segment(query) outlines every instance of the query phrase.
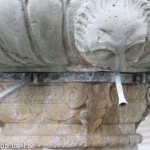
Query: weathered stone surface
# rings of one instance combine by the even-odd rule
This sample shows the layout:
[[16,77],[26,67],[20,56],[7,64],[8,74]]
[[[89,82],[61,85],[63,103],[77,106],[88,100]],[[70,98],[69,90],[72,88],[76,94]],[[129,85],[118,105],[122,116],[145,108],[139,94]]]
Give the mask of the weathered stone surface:
[[45,71],[49,72],[54,71],[85,71],[89,70],[96,71],[116,71],[114,70],[131,72],[150,71],[149,27],[149,14],[150,2],[147,0],[113,0],[104,2],[101,0],[42,0],[1,0],[0,4],[0,65],[1,63],[0,71],[13,71],[17,72],[22,71],[28,72],[29,71]]
[[[118,107],[118,99],[116,91],[115,84],[111,83],[49,83],[51,84],[29,85],[23,88],[19,91],[3,101],[0,106],[0,143],[12,144],[15,143],[35,143],[33,148],[38,149],[46,148],[49,149],[75,149],[80,150],[84,149],[99,150],[138,150],[136,145],[142,141],[142,135],[135,133],[138,125],[146,114],[149,103],[149,85],[129,85],[125,84],[124,86],[125,95],[129,104],[124,107]],[[1,92],[14,84],[11,82],[0,82]]]

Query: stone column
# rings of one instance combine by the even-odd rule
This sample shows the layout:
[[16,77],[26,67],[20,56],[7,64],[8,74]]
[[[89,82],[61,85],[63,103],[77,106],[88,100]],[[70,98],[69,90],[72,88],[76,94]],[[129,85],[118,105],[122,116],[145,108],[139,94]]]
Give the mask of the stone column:
[[[136,133],[136,129],[143,118],[147,113],[147,107],[150,101],[150,88],[146,85],[125,85],[123,86],[126,98],[129,104],[128,106],[118,107],[118,99],[115,84],[111,83],[50,83],[52,84],[40,85],[29,85],[21,89],[21,90],[4,100],[0,107],[0,118],[1,126],[0,143],[11,145],[17,143],[19,144],[26,143],[26,148],[28,148],[29,144],[35,149],[57,149],[75,149],[80,150],[84,149],[93,150],[137,150],[137,144],[142,141],[142,136]],[[13,84],[14,83],[6,82],[0,82],[1,92]]]

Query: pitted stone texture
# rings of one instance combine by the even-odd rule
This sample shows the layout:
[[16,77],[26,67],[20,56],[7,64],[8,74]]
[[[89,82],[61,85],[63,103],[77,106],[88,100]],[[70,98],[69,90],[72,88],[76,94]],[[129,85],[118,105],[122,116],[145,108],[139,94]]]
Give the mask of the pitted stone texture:
[[149,42],[148,35],[147,35],[149,27],[148,24],[149,17],[147,15],[147,11],[145,7],[149,7],[149,3],[144,1],[132,0],[134,1],[120,0],[103,1],[99,0],[84,0],[77,12],[76,17],[74,23],[75,27],[75,31],[74,33],[75,37],[76,45],[82,56],[89,62],[93,65],[98,67],[100,66],[106,69],[109,68],[113,70],[117,70],[126,71],[131,67],[135,68],[141,67],[140,61],[143,54],[147,47],[146,46]]
[[[0,120],[1,124],[0,133],[0,143],[5,143],[9,144],[16,143],[36,143],[33,148],[38,149],[44,148],[53,149],[78,149],[105,150],[109,149],[116,150],[136,150],[136,145],[142,141],[142,136],[136,133],[137,126],[145,115],[145,114],[149,100],[149,85],[123,85],[125,96],[129,104],[129,105],[123,108],[118,108],[118,98],[116,92],[115,84],[97,83],[49,83],[51,84],[31,85],[26,86],[16,93],[12,95],[3,101],[0,106]],[[15,84],[11,82],[0,82],[0,92]]]
[[38,0],[0,0],[0,63],[1,64],[0,71],[27,72],[36,72],[71,71],[120,71],[131,72],[150,71],[149,26],[149,14],[150,2],[147,0],[112,0],[108,1],[96,0],[45,0],[44,1]]

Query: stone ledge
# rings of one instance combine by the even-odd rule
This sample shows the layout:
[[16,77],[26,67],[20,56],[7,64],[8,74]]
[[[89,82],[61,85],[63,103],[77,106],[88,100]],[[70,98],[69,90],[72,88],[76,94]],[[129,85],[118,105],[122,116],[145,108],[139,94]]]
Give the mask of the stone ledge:
[[63,148],[67,149],[74,148],[94,148],[111,147],[120,146],[135,145],[141,142],[142,141],[142,137],[140,134],[136,134],[134,135],[129,135],[111,136],[104,136],[102,137],[97,135],[85,136],[79,135],[81,136],[63,136],[65,135],[59,136],[0,136],[0,143],[14,144],[15,143],[35,143],[35,147],[33,148],[39,148],[43,147],[52,148],[56,148],[58,149]]

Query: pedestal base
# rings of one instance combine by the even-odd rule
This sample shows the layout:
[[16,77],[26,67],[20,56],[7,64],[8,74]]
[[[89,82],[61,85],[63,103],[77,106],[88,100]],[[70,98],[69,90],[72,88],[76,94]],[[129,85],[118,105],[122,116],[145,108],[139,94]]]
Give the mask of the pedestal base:
[[[91,150],[137,150],[137,144],[142,141],[142,136],[136,133],[136,128],[146,114],[149,100],[149,88],[144,85],[124,85],[124,89],[125,95],[129,104],[128,106],[118,107],[118,99],[116,89],[114,84],[84,83],[54,83],[56,84],[44,85],[30,85],[25,87],[5,100],[0,106],[0,118],[1,122],[0,139],[0,144],[7,144],[7,146],[11,146],[14,144],[22,144],[24,143],[30,146],[34,149],[51,149],[64,150],[68,149],[73,150],[75,149],[80,150],[86,149]],[[8,82],[4,83],[1,83],[2,91],[13,84]]]

